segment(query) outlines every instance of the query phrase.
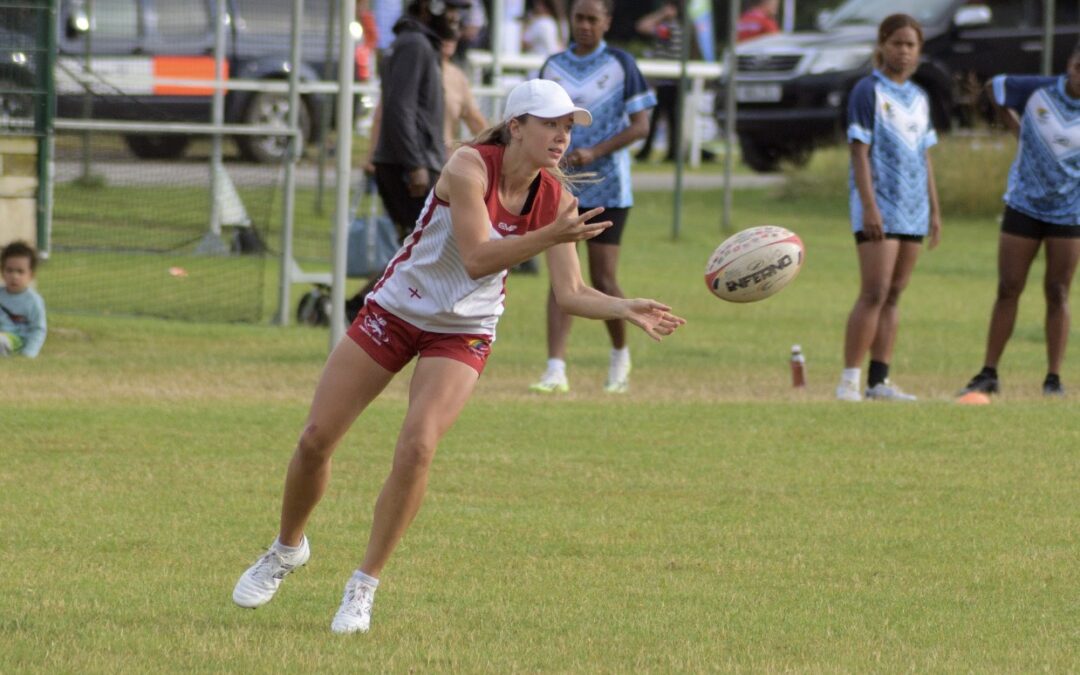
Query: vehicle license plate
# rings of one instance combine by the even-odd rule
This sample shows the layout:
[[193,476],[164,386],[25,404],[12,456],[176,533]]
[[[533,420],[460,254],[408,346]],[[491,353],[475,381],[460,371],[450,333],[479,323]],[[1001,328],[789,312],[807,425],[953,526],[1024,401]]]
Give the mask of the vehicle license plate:
[[739,102],[749,103],[770,102],[779,102],[782,97],[782,88],[780,84],[738,84],[736,87],[736,100]]

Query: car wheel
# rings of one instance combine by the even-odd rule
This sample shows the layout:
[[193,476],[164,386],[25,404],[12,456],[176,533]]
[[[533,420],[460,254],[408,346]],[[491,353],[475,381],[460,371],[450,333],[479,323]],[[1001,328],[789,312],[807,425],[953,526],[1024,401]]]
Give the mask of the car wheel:
[[125,142],[135,156],[145,159],[174,159],[181,156],[186,149],[190,141],[189,137],[182,135],[137,135],[133,134],[124,136]]
[[778,146],[766,144],[748,136],[740,136],[739,141],[743,162],[752,169],[760,173],[767,173],[776,172],[779,168],[779,164],[784,155],[782,149]]
[[[289,103],[287,94],[265,93],[256,93],[250,100],[243,115],[243,122],[248,125],[267,126],[288,129],[288,121]],[[237,143],[244,158],[259,163],[276,163],[282,161],[288,146],[289,136],[253,136],[245,135],[237,137]],[[307,105],[301,100],[298,121],[302,136],[300,145],[302,156],[305,140],[311,136],[311,123]]]

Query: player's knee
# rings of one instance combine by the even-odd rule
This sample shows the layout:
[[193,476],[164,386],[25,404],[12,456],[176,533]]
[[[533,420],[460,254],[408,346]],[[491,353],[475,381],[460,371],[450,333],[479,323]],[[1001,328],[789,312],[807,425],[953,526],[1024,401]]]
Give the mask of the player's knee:
[[395,470],[416,474],[426,472],[432,463],[436,449],[436,440],[425,433],[417,433],[408,435],[400,439],[395,453],[394,464]]
[[302,461],[316,463],[328,461],[333,452],[336,439],[319,429],[317,425],[309,423],[301,433],[297,446],[297,454]]
[[905,285],[894,285],[889,287],[885,297],[884,304],[888,306],[896,306],[899,302],[900,297],[905,289]]
[[1023,280],[1003,279],[998,282],[997,296],[998,300],[1006,300],[1010,301],[1017,300],[1023,292],[1025,284]]
[[861,288],[860,299],[863,304],[874,307],[880,307],[884,305],[889,295],[890,290],[887,286],[874,285]]
[[1064,283],[1054,282],[1049,282],[1044,285],[1044,291],[1046,300],[1048,307],[1055,308],[1067,307],[1069,294],[1069,285]]

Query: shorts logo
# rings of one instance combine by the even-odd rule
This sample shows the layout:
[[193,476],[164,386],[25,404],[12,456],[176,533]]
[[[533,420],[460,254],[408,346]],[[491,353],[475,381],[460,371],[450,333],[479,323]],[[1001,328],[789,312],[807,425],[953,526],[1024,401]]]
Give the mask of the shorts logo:
[[490,344],[486,341],[478,338],[468,340],[467,344],[468,348],[477,354],[478,356],[485,357],[490,354]]
[[370,314],[366,314],[360,327],[363,333],[377,343],[388,344],[391,337],[387,334],[385,329],[387,322],[384,318]]

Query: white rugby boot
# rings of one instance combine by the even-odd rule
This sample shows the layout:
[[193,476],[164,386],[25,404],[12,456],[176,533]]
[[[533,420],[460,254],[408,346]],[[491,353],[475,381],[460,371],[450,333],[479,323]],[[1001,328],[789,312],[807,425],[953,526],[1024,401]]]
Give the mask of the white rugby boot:
[[629,376],[632,366],[628,350],[612,350],[611,356],[609,362],[609,373],[603,390],[608,393],[617,394],[627,393],[629,389]]
[[560,393],[567,393],[569,390],[568,380],[565,371],[555,371],[548,369],[542,376],[538,382],[530,385],[529,390],[533,392],[545,394]]
[[912,402],[917,400],[916,396],[904,392],[896,385],[889,380],[887,379],[866,390],[865,395],[866,399],[891,401]]
[[345,634],[360,632],[369,632],[374,596],[377,588],[352,576],[346,584],[341,604],[331,624],[331,629],[334,633]]
[[272,600],[284,578],[295,569],[306,564],[310,557],[310,549],[305,535],[298,552],[287,555],[273,546],[250,567],[239,579],[233,591],[233,601],[240,607],[255,609]]
[[836,389],[836,398],[841,401],[858,402],[862,400],[858,381],[853,381],[842,377]]

